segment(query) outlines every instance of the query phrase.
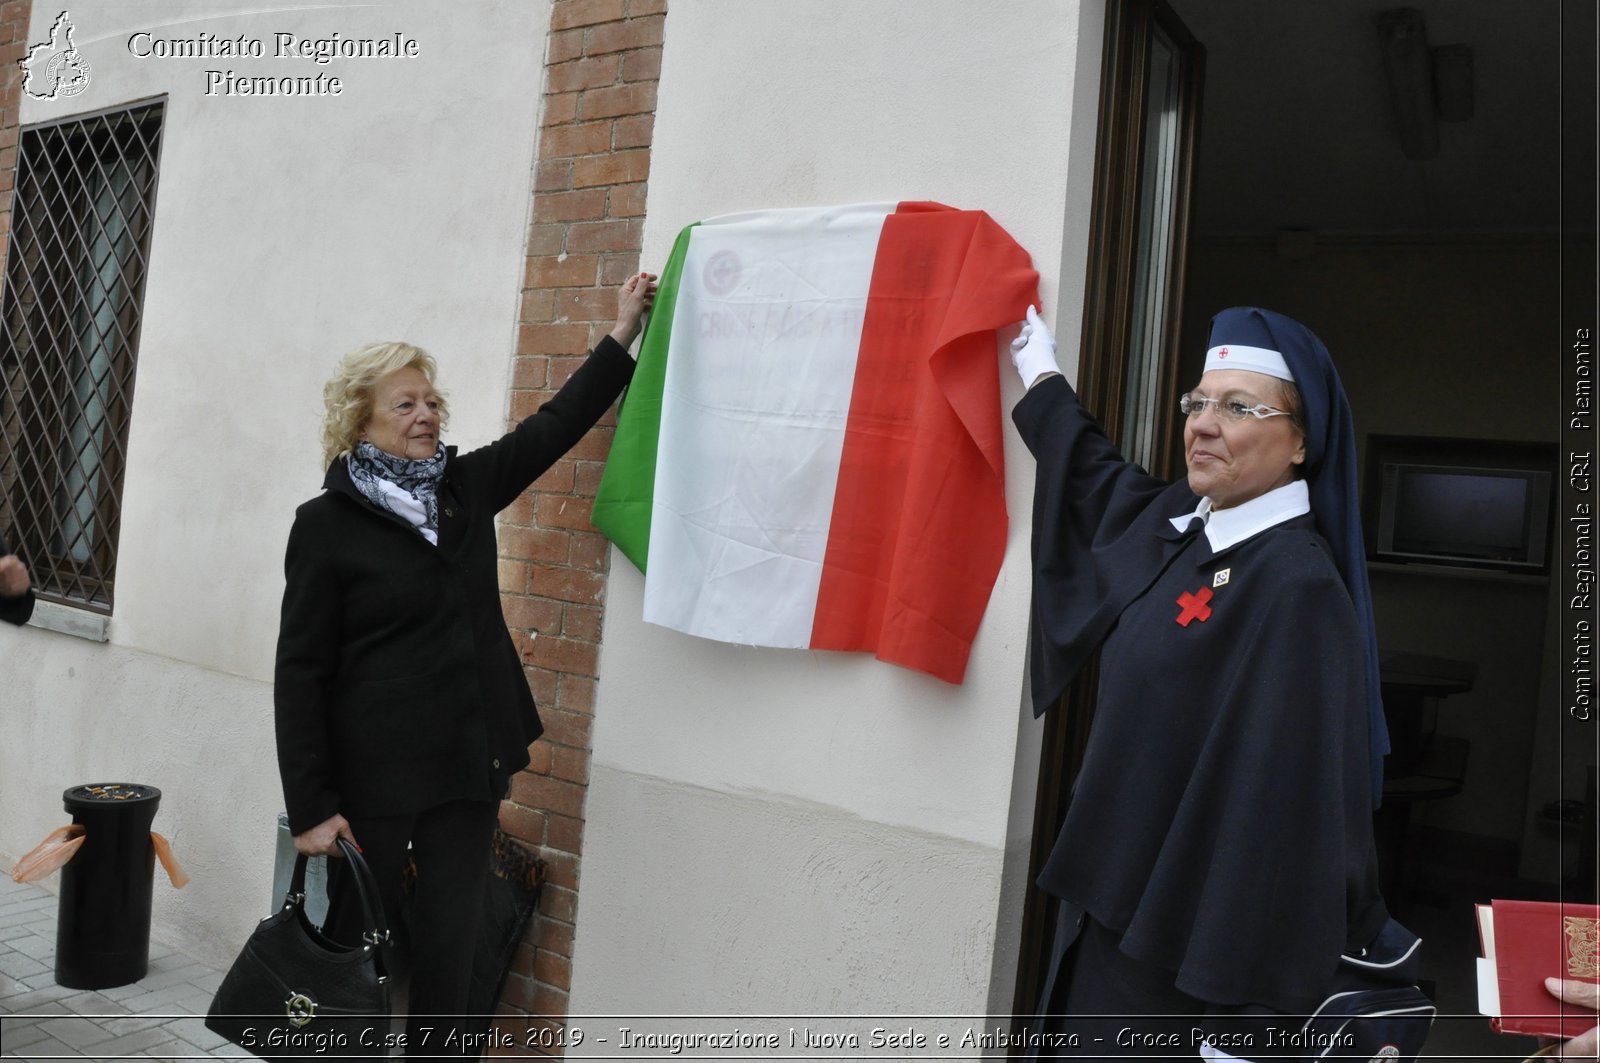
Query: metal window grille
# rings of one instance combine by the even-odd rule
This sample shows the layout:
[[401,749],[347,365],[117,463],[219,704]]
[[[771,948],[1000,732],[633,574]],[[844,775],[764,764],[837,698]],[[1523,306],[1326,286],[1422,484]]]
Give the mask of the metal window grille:
[[28,562],[38,596],[109,613],[112,606],[125,455],[130,422],[144,284],[146,279],[164,104],[160,101],[23,129],[20,133],[3,299],[0,303],[0,522],[13,549]]

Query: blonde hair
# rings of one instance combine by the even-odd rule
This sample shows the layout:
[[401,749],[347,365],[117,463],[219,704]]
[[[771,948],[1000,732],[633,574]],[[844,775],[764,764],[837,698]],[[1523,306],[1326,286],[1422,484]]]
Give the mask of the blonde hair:
[[[436,386],[436,364],[431,356],[421,349],[403,342],[366,344],[344,356],[335,374],[324,386],[325,418],[323,428],[324,467],[349,453],[358,441],[359,433],[371,418],[373,410],[373,388],[377,381],[390,373],[409,367],[419,370],[432,386]],[[439,393],[439,426],[441,434],[448,420],[448,406],[444,396]]]

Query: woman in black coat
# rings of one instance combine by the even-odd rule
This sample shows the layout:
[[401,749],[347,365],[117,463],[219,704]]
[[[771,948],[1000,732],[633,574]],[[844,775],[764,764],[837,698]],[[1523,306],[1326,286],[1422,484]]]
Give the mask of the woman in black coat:
[[[434,363],[426,353],[403,343],[375,344],[351,353],[326,387],[325,456],[329,463],[322,494],[299,507],[289,535],[275,677],[277,752],[291,831],[299,852],[335,855],[341,835],[360,846],[377,879],[393,925],[409,843],[417,869],[411,917],[413,971],[407,1032],[408,1055],[458,1054],[460,1025],[427,1019],[464,1013],[493,830],[512,774],[524,767],[542,727],[501,610],[494,519],[595,424],[631,378],[635,363],[628,352],[654,295],[655,277],[640,272],[620,287],[616,325],[556,396],[498,441],[462,455],[439,442],[447,407],[434,388]],[[327,931],[338,940],[359,939],[360,905],[335,866]]]

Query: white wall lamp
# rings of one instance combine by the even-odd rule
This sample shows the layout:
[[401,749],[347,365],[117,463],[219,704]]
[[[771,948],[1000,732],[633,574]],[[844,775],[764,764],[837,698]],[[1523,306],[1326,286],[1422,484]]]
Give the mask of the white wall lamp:
[[1403,154],[1409,159],[1420,161],[1436,158],[1439,152],[1439,121],[1463,121],[1473,116],[1473,50],[1464,44],[1429,48],[1424,14],[1416,8],[1394,8],[1377,13],[1374,20],[1381,38],[1384,66]]

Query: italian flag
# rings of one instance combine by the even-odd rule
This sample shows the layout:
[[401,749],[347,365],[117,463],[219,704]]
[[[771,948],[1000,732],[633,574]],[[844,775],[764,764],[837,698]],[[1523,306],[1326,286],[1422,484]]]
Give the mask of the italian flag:
[[1007,535],[996,329],[1020,321],[1038,286],[1028,254],[984,212],[908,203],[743,212],[702,221],[681,231],[665,269],[594,507],[593,521],[646,575],[644,620],[695,635],[744,645],[861,651],[959,684],[1000,564]]

